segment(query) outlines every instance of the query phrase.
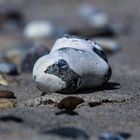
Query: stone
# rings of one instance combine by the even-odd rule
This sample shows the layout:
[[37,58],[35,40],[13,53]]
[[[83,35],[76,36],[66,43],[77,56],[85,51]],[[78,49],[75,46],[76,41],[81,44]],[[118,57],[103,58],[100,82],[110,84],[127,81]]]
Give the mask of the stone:
[[114,133],[116,132],[102,132],[99,137],[99,140],[124,140],[128,139],[131,135],[128,133],[118,132]]
[[19,29],[23,27],[24,25],[24,21],[25,23],[24,19],[25,21],[23,14],[21,13],[22,12],[17,9],[9,9],[9,11],[6,11],[4,15],[5,19],[5,21],[4,28],[9,29]]
[[0,108],[9,108],[16,107],[16,103],[17,104],[15,100],[5,99],[7,98],[1,98],[0,101]]
[[0,19],[1,17],[0,22],[0,26],[2,29],[11,30],[16,29],[20,29],[24,26],[25,20],[25,18],[23,14],[20,9],[10,4],[3,4],[5,5],[1,5],[0,10]]
[[2,51],[2,55],[1,53],[3,59],[7,62],[9,62],[13,63],[17,65],[21,65],[20,64],[23,58],[27,53],[29,50],[33,45],[33,43],[25,42],[21,42],[23,43],[17,44],[16,45],[11,47],[10,49],[6,49]]
[[54,25],[53,27],[52,23],[46,20],[47,21],[41,21],[37,20],[39,21],[33,21],[29,23],[25,26],[24,32],[24,36],[30,39],[36,39],[45,38],[49,38],[53,36],[54,36],[55,32]]
[[15,98],[14,93],[10,91],[6,90],[0,90],[0,98]]
[[54,45],[54,46],[49,54],[39,58],[35,64],[33,70],[33,77],[35,82],[36,82],[38,89],[39,89],[44,92],[54,92],[71,93],[75,93],[77,90],[82,89],[89,89],[93,88],[98,87],[105,83],[110,79],[111,75],[111,69],[108,63],[107,57],[106,56],[103,51],[95,42],[88,40],[72,36],[65,36],[59,39],[58,39]]
[[104,51],[104,52],[112,54],[110,53],[114,53],[120,50],[121,48],[120,44],[115,40],[114,39],[106,38],[96,38],[92,39],[98,44],[99,44],[100,46]]
[[68,97],[62,99],[57,105],[58,109],[72,110],[74,110],[78,105],[83,103],[85,101],[81,98],[72,96],[68,96]]
[[8,86],[8,81],[4,75],[0,73],[0,84],[6,86]]
[[100,9],[92,5],[84,4],[86,5],[81,5],[79,8],[79,13],[82,18],[86,21],[87,21],[88,24],[95,28],[104,28],[108,26],[110,21],[109,16],[104,12]]
[[21,62],[21,71],[24,72],[32,72],[32,71],[34,64],[39,57],[40,59],[40,57],[49,53],[49,49],[45,46],[41,44],[37,44],[39,43],[32,45],[23,58]]
[[4,74],[15,75],[19,74],[18,73],[18,70],[16,65],[12,63],[11,63],[4,62],[0,63],[0,72]]

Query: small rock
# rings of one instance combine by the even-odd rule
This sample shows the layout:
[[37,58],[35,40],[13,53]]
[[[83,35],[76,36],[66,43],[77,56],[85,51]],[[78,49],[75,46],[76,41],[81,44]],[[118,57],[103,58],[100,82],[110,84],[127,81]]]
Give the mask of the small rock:
[[0,90],[0,98],[15,98],[14,93],[10,91],[6,90],[4,91],[5,90]]
[[7,108],[16,107],[16,103],[17,105],[16,101],[4,98],[1,98],[0,101],[0,108]]
[[6,86],[8,86],[8,81],[3,74],[0,73],[0,84]]
[[83,5],[79,8],[79,12],[80,14],[89,24],[90,25],[95,28],[104,28],[108,26],[109,24],[109,20],[110,22],[108,15],[104,12],[99,9],[99,8],[89,5],[85,4],[87,5]]
[[131,135],[128,133],[120,133],[108,132],[104,132],[100,134],[99,139],[100,140],[124,140],[128,139]]
[[33,71],[33,77],[35,82],[36,82],[38,89],[39,89],[44,92],[49,93],[55,92],[68,93],[74,93],[78,91],[80,89],[89,89],[102,86],[105,83],[110,79],[111,75],[111,69],[108,63],[107,57],[106,56],[102,49],[94,42],[87,39],[82,39],[78,37],[72,36],[67,35],[57,40],[52,49],[50,53],[38,59],[34,66]]
[[7,62],[14,63],[14,64],[19,65],[21,62],[23,58],[32,45],[31,43],[24,43],[23,41],[23,43],[15,45],[16,46],[11,46],[11,48],[3,50],[1,54],[3,59]]
[[68,97],[67,97],[61,100],[57,105],[58,109],[63,109],[70,110],[74,110],[78,105],[83,103],[84,101],[82,98],[70,96]]
[[25,28],[24,31],[25,38],[26,37],[32,39],[45,38],[49,38],[53,36],[54,36],[55,32],[54,34],[55,30],[54,32],[54,26],[48,21],[33,21],[29,23],[28,23]]
[[19,10],[15,9],[9,9],[9,10],[5,12],[4,17],[5,17],[5,21],[4,28],[9,29],[15,29],[22,28],[24,25],[24,16],[23,15]]
[[49,49],[45,46],[40,44],[35,44],[34,46],[33,44],[31,48],[30,46],[30,48],[23,58],[21,64],[21,71],[24,72],[31,72],[33,69],[34,64],[39,57],[40,59],[40,57],[49,53]]
[[13,75],[17,75],[18,73],[17,66],[15,64],[11,63],[5,63],[7,62],[3,63],[5,62],[1,63],[0,64],[0,72],[6,74]]
[[24,26],[24,22],[25,22],[24,16],[20,9],[18,9],[16,5],[16,8],[15,5],[11,5],[11,2],[10,4],[6,3],[5,4],[1,4],[0,7],[0,27],[3,29],[13,30],[14,29],[20,29]]
[[112,39],[106,38],[94,38],[93,40],[98,44],[99,44],[102,49],[107,53],[114,53],[118,51],[118,49],[119,51],[121,47],[118,42]]

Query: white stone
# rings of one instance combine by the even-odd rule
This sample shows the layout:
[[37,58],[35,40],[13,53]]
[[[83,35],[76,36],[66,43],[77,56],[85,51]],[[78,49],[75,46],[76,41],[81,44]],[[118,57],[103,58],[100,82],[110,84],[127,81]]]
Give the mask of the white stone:
[[102,49],[107,52],[113,53],[119,50],[121,47],[120,45],[116,40],[107,38],[94,38],[93,40],[98,44],[99,44]]
[[[33,77],[39,89],[44,92],[58,92],[58,91],[66,93],[75,92],[80,89],[89,89],[97,87],[101,85],[109,80],[111,76],[111,69],[107,61],[102,54],[104,55],[101,49],[99,48],[91,41],[78,38],[71,37],[67,38],[63,37],[62,39],[58,39],[55,44],[50,54],[47,55],[42,57],[36,62],[34,67],[33,70]],[[74,38],[76,41],[72,42]],[[76,44],[74,43],[77,42]]]
[[33,21],[29,23],[28,23],[25,28],[24,31],[24,33],[25,37],[33,39],[36,38],[34,39],[39,38],[48,38],[53,36],[54,34],[54,26],[48,21]]
[[95,28],[102,28],[106,27],[109,23],[109,19],[108,15],[96,7],[92,5],[86,4],[81,6],[80,5],[79,12],[82,18],[84,18],[89,24]]

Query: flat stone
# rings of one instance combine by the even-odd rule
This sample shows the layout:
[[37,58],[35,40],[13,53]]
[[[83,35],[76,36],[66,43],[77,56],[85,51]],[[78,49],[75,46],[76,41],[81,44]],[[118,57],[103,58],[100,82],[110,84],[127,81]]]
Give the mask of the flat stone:
[[0,98],[15,98],[14,93],[10,91],[6,90],[4,91],[5,90],[0,90]]
[[57,105],[58,109],[64,109],[69,110],[73,110],[80,104],[84,102],[85,101],[81,98],[72,96],[68,96],[68,97],[62,99]]
[[4,98],[1,98],[0,101],[0,108],[9,108],[16,107],[16,102],[17,101]]

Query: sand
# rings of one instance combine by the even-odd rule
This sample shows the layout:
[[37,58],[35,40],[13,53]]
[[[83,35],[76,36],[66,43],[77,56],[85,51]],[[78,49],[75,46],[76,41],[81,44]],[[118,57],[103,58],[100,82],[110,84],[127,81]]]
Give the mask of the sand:
[[[38,106],[32,107],[23,105],[28,101],[33,100],[40,97],[42,93],[37,89],[32,79],[32,74],[22,74],[18,76],[7,76],[8,79],[12,81],[8,87],[0,86],[0,89],[8,89],[14,92],[17,98],[18,102],[18,106],[14,108],[0,109],[0,117],[6,115],[15,116],[22,119],[20,123],[17,120],[4,122],[0,118],[0,139],[11,140],[26,140],[24,139],[36,140],[40,139],[41,140],[57,140],[62,139],[61,137],[47,132],[50,130],[55,128],[64,127],[72,127],[69,133],[73,133],[74,128],[76,128],[85,131],[83,132],[77,132],[79,139],[83,139],[96,140],[100,132],[104,131],[123,132],[127,132],[131,134],[130,140],[139,140],[140,134],[139,135],[140,127],[140,64],[139,66],[140,58],[139,56],[140,52],[140,43],[139,38],[140,34],[139,29],[140,21],[139,10],[140,0],[122,0],[124,1],[119,0],[115,1],[109,0],[96,0],[92,2],[99,7],[107,12],[113,21],[122,24],[126,26],[128,30],[127,34],[121,35],[117,38],[121,45],[123,49],[115,54],[108,56],[110,65],[111,65],[113,74],[111,79],[107,85],[103,89],[94,91],[94,90],[80,92],[78,95],[74,94],[70,96],[79,96],[86,100],[86,103],[82,105],[75,110],[75,115],[70,115],[63,113],[55,114],[60,111],[55,105],[50,105]],[[31,1],[27,2],[22,0],[21,3],[18,2],[19,7],[22,7],[23,11],[27,16],[29,20],[37,18],[45,17],[53,21],[58,25],[64,25],[68,27],[72,27],[77,28],[80,26],[87,26],[84,24],[79,24],[78,18],[76,18],[76,15],[72,14],[76,9],[76,5],[83,2],[75,2],[74,0],[69,3],[69,1],[63,1],[61,0],[57,1],[58,5],[50,1]],[[93,107],[89,107],[87,103],[94,101],[105,100],[103,99],[108,99],[112,102],[106,102],[101,105]],[[68,95],[56,93],[47,96],[58,101],[62,98],[68,96]],[[75,139],[67,135],[64,139]],[[64,16],[66,17],[61,21],[60,19]],[[14,39],[10,40],[12,45]],[[3,38],[10,38],[9,35]],[[17,41],[17,35],[14,40]],[[84,137],[86,133],[88,137]],[[65,15],[62,11],[65,10]],[[3,39],[1,42],[4,43]],[[71,20],[74,18],[76,20]],[[49,6],[52,5],[52,8]]]

